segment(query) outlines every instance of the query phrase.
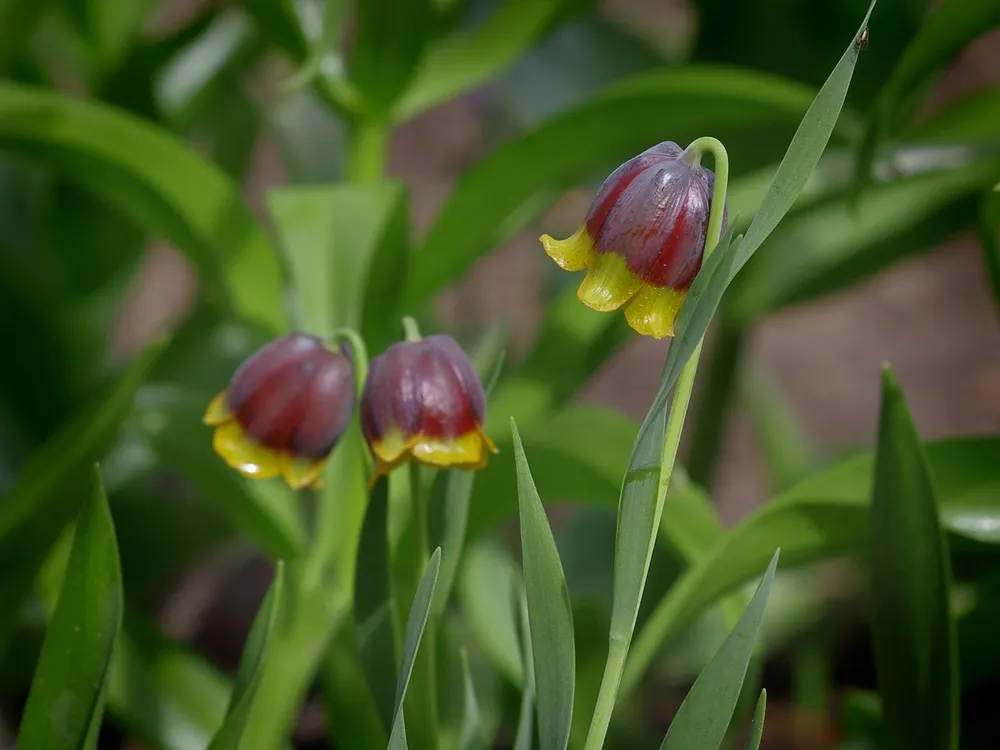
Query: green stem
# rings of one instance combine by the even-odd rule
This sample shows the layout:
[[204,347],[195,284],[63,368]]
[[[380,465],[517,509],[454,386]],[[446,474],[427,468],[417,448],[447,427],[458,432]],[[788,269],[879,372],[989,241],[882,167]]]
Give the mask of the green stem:
[[360,119],[354,123],[351,135],[351,146],[349,158],[349,177],[351,181],[361,183],[371,183],[383,180],[389,131],[381,121],[369,119]]
[[[674,397],[667,418],[666,430],[661,456],[661,464],[655,510],[654,534],[658,528],[678,449],[696,375],[702,345],[700,341],[681,372],[674,390]],[[585,746],[585,750],[602,750],[610,724],[631,641],[631,632],[627,638],[612,638],[605,670]],[[704,152],[709,151],[714,157],[715,179],[704,253],[706,258],[715,248],[721,237],[729,173],[728,155],[721,141],[711,137],[703,137],[691,142],[681,158],[694,166],[698,165]]]
[[746,341],[746,331],[740,326],[727,322],[723,318],[717,332],[707,375],[697,401],[688,457],[685,465],[692,481],[708,489],[712,479],[715,463],[720,451],[727,416],[738,377],[740,364]]

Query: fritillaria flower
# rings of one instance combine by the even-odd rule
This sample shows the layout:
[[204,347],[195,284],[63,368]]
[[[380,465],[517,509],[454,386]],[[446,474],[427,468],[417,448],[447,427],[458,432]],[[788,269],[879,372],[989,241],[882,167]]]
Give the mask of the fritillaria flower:
[[293,333],[268,343],[244,361],[234,374],[227,388],[212,401],[203,418],[204,423],[215,427],[213,448],[228,464],[246,476],[263,479],[281,476],[294,489],[318,486],[328,456],[349,424],[355,401],[355,381],[353,364],[344,352],[314,336],[303,333]]
[[411,458],[430,466],[446,468],[477,469],[485,466],[489,452],[497,452],[494,444],[484,431],[485,397],[483,386],[468,357],[453,338],[446,335],[432,335],[418,341],[396,342],[371,362],[361,398],[361,426],[375,459],[377,475],[386,473]]
[[684,151],[674,142],[665,142],[651,148],[618,167],[601,186],[581,228],[566,240],[556,240],[545,234],[540,239],[548,255],[564,270],[588,272],[577,290],[579,299],[594,310],[605,312],[622,308],[630,326],[639,333],[659,339],[673,334],[675,319],[685,296],[701,266],[705,248],[714,175],[694,160],[682,158]]

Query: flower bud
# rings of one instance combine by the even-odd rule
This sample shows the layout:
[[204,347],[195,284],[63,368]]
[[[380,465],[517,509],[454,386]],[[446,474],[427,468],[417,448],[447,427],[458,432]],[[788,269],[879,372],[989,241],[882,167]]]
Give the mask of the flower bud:
[[211,402],[203,418],[204,423],[216,427],[212,447],[228,464],[247,476],[261,479],[281,476],[295,489],[318,486],[328,456],[348,425],[354,408],[355,388],[353,364],[346,355],[312,335],[293,333],[273,341],[258,350],[240,365],[226,389]]
[[483,386],[468,357],[455,341],[448,335],[434,335],[417,342],[397,342],[371,361],[361,400],[361,425],[375,459],[377,474],[384,474],[411,458],[430,466],[479,470],[486,464],[489,451],[496,452],[495,446],[482,428],[485,412],[485,396]]
[[548,255],[565,271],[588,271],[578,290],[579,299],[594,310],[605,312],[623,307],[628,324],[639,333],[659,339],[673,334],[675,319],[685,296],[701,266],[704,253],[714,178],[713,172],[682,159],[683,150],[674,142],[665,142],[651,148],[618,167],[602,184],[581,228],[567,240],[556,240],[545,234],[540,239]]

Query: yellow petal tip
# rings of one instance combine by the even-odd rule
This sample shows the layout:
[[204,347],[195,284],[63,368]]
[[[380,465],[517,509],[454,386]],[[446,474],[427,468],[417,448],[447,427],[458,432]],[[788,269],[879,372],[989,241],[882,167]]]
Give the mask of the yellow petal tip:
[[657,287],[646,285],[641,288],[623,308],[628,324],[638,333],[658,340],[673,336],[676,318],[687,292],[664,287]]
[[568,271],[581,271],[587,269],[593,260],[596,252],[584,225],[566,240],[557,240],[547,234],[541,235],[540,241],[547,255],[562,269]]
[[622,256],[611,253],[603,253],[598,255],[578,289],[577,296],[585,305],[599,312],[609,312],[617,309],[630,300],[642,286],[642,281],[629,270]]

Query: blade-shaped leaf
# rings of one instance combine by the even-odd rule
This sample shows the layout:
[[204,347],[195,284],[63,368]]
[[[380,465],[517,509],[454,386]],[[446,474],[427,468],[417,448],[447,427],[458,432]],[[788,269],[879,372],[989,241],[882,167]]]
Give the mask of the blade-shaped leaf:
[[531,750],[534,733],[535,693],[536,689],[534,671],[534,656],[531,641],[531,636],[526,595],[521,591],[520,621],[521,645],[524,680],[519,718],[515,736],[514,750]]
[[766,699],[767,695],[766,690],[762,689],[754,711],[745,750],[759,750],[762,738],[766,708]]
[[[782,547],[782,566],[799,565],[860,550],[865,543],[874,462],[871,453],[850,459],[815,475],[777,496],[727,533],[711,552],[686,571],[651,613],[632,645],[618,699],[626,700],[665,643],[720,597],[764,572],[771,549]],[[952,538],[967,543],[1000,544],[1000,472],[995,459],[1000,447],[999,439],[963,439],[929,443],[925,448],[935,478],[944,526]]]
[[195,264],[207,285],[224,296],[241,317],[259,324],[273,332],[285,331],[289,322],[283,304],[283,268],[265,233],[243,202],[238,187],[224,173],[167,132],[114,108],[12,84],[0,85],[0,149],[12,149],[42,162],[121,209],[146,229],[164,235]]
[[19,730],[18,743],[20,747],[83,750],[95,750],[105,705],[110,666],[122,619],[122,582],[114,528],[99,472],[95,466],[89,499],[84,505],[78,518],[62,590],[46,635]]
[[882,399],[869,521],[872,643],[887,732],[892,746],[900,748],[919,747],[929,750],[954,750],[958,745],[958,688],[955,631],[949,608],[951,577],[947,543],[941,528],[930,469],[899,385],[889,368],[884,369]]
[[709,663],[698,677],[672,721],[661,746],[661,750],[718,750],[727,730],[740,694],[764,612],[780,554],[775,551],[762,581],[740,620]]
[[[777,157],[781,153],[765,146],[784,130],[789,133],[807,109],[813,93],[808,87],[758,72],[725,67],[689,66],[642,75],[612,86],[593,99],[546,122],[529,133],[498,147],[465,175],[431,227],[407,283],[404,297],[407,308],[417,309],[444,286],[460,277],[480,255],[514,234],[557,198],[561,189],[608,169],[665,138],[665,134],[682,145],[708,131],[728,142],[735,154],[736,142],[744,138],[746,162]],[[842,127],[849,133],[851,124],[847,117]]]
[[426,54],[405,94],[395,108],[395,117],[399,120],[408,119],[456,96],[463,91],[483,84],[515,63],[520,55],[537,39],[561,4],[563,0],[505,0],[487,20],[470,32],[459,32],[435,42],[426,50]]
[[440,565],[441,550],[437,548],[431,556],[416,591],[405,628],[400,671],[396,687],[395,713],[389,743],[389,750],[405,750],[407,744],[403,706],[423,632],[429,616]]
[[255,699],[263,667],[269,654],[270,639],[277,619],[280,615],[279,607],[284,599],[285,572],[283,563],[278,561],[272,583],[251,628],[233,687],[228,711],[225,720],[209,746],[209,750],[238,750],[245,732],[252,703]]
[[387,728],[392,725],[395,707],[392,677],[398,673],[399,634],[393,594],[388,537],[388,481],[382,480],[376,484],[369,502],[358,550],[358,563],[356,571],[354,611],[355,623],[355,635],[359,657],[381,718]]
[[517,469],[523,565],[533,656],[539,738],[541,746],[553,750],[564,750],[568,744],[572,718],[575,681],[575,651],[571,604],[557,548],[542,504],[534,484],[515,423],[511,420],[514,453]]
[[480,710],[471,673],[469,668],[467,651],[463,648],[460,652],[464,689],[464,699],[463,716],[459,734],[458,750],[481,750],[485,745],[482,736],[480,724]]

